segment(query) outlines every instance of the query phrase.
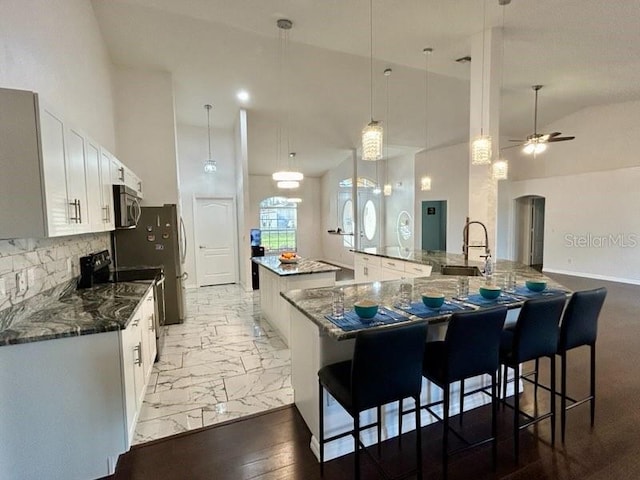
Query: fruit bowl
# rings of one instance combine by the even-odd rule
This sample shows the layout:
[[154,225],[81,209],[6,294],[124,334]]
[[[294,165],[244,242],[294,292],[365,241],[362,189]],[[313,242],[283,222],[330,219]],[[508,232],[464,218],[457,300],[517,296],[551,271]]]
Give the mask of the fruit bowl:
[[437,309],[441,307],[444,303],[445,297],[443,293],[430,291],[422,293],[422,300],[425,306],[432,309]]
[[370,300],[362,300],[354,303],[354,310],[357,315],[361,318],[365,319],[369,319],[374,318],[378,311],[378,304]]
[[546,281],[540,280],[527,280],[525,283],[527,289],[534,292],[541,292],[545,290],[547,285]]
[[285,252],[279,256],[279,260],[281,263],[288,264],[293,264],[298,262],[299,258],[296,253],[290,252]]
[[489,300],[497,299],[500,295],[501,291],[501,288],[496,286],[483,286],[479,288],[479,292],[482,297]]

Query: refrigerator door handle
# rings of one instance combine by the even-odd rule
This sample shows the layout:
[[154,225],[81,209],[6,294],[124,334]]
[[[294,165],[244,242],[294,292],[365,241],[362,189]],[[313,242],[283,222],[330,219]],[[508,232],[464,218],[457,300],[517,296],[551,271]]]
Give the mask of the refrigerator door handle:
[[185,262],[187,251],[187,247],[186,230],[184,222],[182,217],[180,217],[180,229],[181,243],[180,248],[181,246],[181,263],[184,264]]

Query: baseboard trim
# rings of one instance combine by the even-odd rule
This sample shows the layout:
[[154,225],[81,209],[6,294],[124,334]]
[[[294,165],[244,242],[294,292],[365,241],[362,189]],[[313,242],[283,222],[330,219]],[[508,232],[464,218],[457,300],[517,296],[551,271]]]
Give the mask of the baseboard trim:
[[560,269],[555,269],[543,268],[543,273],[554,273],[564,275],[586,278],[594,279],[619,283],[636,285],[640,285],[640,279],[632,279],[620,277],[582,272],[569,271]]

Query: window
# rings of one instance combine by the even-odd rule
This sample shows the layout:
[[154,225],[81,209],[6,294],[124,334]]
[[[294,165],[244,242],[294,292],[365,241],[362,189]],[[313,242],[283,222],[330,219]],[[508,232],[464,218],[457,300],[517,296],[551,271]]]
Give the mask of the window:
[[260,204],[260,227],[262,234],[262,244],[265,248],[265,253],[277,253],[285,251],[297,251],[297,237],[296,233],[297,225],[297,204],[290,202],[286,197],[271,197],[263,200]]

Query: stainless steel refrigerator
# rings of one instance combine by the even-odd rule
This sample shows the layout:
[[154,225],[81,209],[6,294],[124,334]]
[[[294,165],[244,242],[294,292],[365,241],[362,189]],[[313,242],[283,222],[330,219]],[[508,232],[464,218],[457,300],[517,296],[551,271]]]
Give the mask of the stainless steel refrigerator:
[[165,278],[165,324],[175,324],[184,322],[185,312],[185,296],[183,283],[187,277],[187,273],[183,271],[183,267],[186,250],[186,240],[183,221],[178,215],[176,204],[166,204],[160,207],[142,207],[140,218],[135,228],[112,231],[112,245],[115,268],[147,266],[163,266]]

